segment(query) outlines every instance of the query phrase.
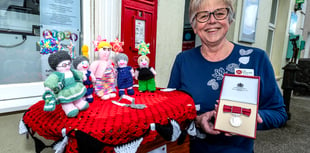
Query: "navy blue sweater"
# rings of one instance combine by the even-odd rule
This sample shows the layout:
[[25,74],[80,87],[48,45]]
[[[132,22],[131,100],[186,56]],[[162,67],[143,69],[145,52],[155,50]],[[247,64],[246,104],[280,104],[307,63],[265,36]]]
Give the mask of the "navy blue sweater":
[[[198,115],[208,111],[214,110],[214,106],[219,98],[224,73],[234,74],[235,68],[254,69],[254,76],[260,76],[260,81],[259,114],[263,119],[263,123],[257,125],[257,130],[263,130],[280,127],[285,124],[287,117],[282,95],[277,84],[272,66],[268,57],[265,52],[261,49],[234,44],[234,48],[232,52],[228,57],[221,61],[215,62],[211,62],[203,58],[200,52],[200,46],[196,48],[179,53],[176,58],[172,69],[170,79],[168,84],[168,88],[177,88],[178,90],[182,90],[190,94],[194,100],[196,106]],[[249,153],[253,152],[253,147],[254,143],[253,139],[237,136],[228,137],[223,134],[218,135],[207,135],[206,140],[192,140],[191,147],[195,147],[197,151],[210,153],[221,152],[240,152]]]

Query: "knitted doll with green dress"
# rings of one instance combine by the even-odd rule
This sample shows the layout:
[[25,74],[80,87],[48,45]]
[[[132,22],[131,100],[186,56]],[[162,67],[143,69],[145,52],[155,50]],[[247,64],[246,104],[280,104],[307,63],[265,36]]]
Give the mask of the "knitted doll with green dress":
[[150,53],[149,48],[149,44],[146,44],[143,40],[139,45],[139,50],[138,54],[142,55],[138,57],[138,62],[139,68],[136,69],[135,74],[135,79],[138,80],[139,87],[139,91],[142,92],[149,91],[154,92],[156,89],[155,80],[154,78],[156,74],[156,72],[153,67],[150,67],[149,64],[150,60],[149,59],[146,55]]
[[56,104],[60,104],[67,117],[74,117],[78,115],[79,111],[86,110],[89,106],[88,102],[85,101],[84,96],[86,92],[86,89],[82,82],[83,80],[83,73],[71,68],[71,63],[72,61],[70,55],[65,51],[59,51],[52,54],[48,58],[48,62],[51,68],[55,71],[48,76],[44,83],[45,91],[43,98],[45,101],[44,111],[54,111]]

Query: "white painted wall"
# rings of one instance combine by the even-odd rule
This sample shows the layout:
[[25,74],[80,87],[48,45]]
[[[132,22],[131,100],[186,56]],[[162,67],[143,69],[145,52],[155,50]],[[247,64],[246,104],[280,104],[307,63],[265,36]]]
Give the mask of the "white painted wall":
[[156,66],[157,75],[155,78],[157,87],[166,87],[168,83],[172,66],[176,56],[182,49],[183,28],[184,20],[184,13],[185,1],[175,0],[158,0],[158,12],[157,29],[156,52]]

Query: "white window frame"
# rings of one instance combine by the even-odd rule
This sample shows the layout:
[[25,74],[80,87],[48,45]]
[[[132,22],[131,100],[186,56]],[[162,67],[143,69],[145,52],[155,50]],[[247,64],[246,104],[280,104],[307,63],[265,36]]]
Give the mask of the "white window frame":
[[[271,58],[273,47],[272,48],[273,44],[273,40],[275,32],[276,26],[277,20],[276,22],[278,9],[279,1],[280,0],[273,0],[273,2],[276,2],[275,8],[271,8],[271,12],[272,14],[272,9],[275,9],[274,19],[275,19],[274,23],[270,22],[270,19],[269,22],[268,33],[267,37],[268,35],[267,41],[267,45],[270,44],[268,45],[270,46],[266,46],[266,49],[270,58]],[[273,34],[269,35],[270,31]],[[272,15],[273,14],[269,15],[272,16]],[[268,37],[271,36],[271,38]],[[273,4],[272,7],[274,6]]]
[[12,84],[0,85],[0,92],[1,90],[0,99],[0,113],[5,113],[15,111],[25,110],[26,109],[37,102],[42,99],[42,95],[44,91],[43,82],[36,82],[32,83]]

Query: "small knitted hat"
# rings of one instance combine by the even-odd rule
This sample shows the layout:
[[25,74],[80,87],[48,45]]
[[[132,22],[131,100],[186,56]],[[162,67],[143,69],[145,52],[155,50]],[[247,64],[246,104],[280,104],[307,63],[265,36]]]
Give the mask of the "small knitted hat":
[[63,61],[68,60],[72,61],[71,60],[71,58],[69,54],[67,53],[69,52],[63,51],[58,51],[58,52],[51,54],[48,58],[48,62],[50,66],[53,70],[56,70],[57,65]]
[[112,50],[116,52],[122,52],[125,50],[121,47],[124,45],[124,42],[120,42],[117,37],[114,42],[110,42],[111,46],[112,46]]
[[76,70],[78,65],[78,64],[82,62],[82,61],[86,61],[89,62],[88,58],[87,58],[84,56],[80,56],[76,57],[73,61],[73,66]]
[[149,48],[150,44],[148,43],[147,45],[143,40],[138,46],[139,51],[138,52],[139,55],[145,55],[150,54],[150,52]]

